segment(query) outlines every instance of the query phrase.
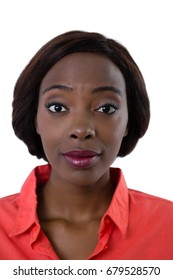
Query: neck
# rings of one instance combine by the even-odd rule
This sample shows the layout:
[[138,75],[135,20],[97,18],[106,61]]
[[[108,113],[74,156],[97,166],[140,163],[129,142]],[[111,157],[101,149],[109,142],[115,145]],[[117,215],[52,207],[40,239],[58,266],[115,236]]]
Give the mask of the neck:
[[67,220],[73,222],[87,221],[97,219],[101,219],[107,209],[109,205],[114,191],[110,178],[109,171],[103,177],[93,184],[89,185],[73,185],[66,182],[62,182],[61,180],[56,181],[51,175],[50,178],[41,190],[41,191],[38,195],[38,215],[41,220],[58,219],[58,218]]

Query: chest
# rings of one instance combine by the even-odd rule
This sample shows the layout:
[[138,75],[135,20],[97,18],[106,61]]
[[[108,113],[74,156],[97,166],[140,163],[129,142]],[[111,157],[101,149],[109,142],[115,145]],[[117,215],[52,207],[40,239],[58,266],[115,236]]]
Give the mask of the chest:
[[88,259],[88,258],[94,250],[98,242],[98,233],[100,224],[100,220],[95,220],[85,223],[71,223],[60,219],[56,220],[47,222],[42,222],[41,225],[42,229],[46,235],[53,247],[56,253],[60,259],[76,260],[75,259],[81,260]]

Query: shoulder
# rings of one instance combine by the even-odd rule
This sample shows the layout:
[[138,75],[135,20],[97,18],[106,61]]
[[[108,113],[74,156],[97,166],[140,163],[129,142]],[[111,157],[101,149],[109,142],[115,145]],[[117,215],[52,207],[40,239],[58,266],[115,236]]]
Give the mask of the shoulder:
[[14,210],[18,208],[19,195],[20,195],[18,192],[17,194],[13,194],[5,197],[0,198],[0,213],[4,212],[6,215],[10,210],[10,213],[13,209]]
[[136,212],[138,209],[141,213],[142,211],[151,216],[152,215],[158,215],[161,217],[168,217],[166,218],[172,217],[173,219],[173,202],[163,198],[152,195],[139,191],[131,189],[128,189],[129,195],[129,202],[132,209],[136,209]]
[[20,195],[18,194],[15,194],[0,198],[0,233],[1,239],[4,234],[7,235],[13,227],[14,225],[19,206],[19,199]]
[[22,186],[20,193],[13,194],[2,198],[0,198],[0,224],[7,224],[7,219],[9,222],[15,219],[16,215],[20,214],[21,215],[27,214],[25,215],[27,216],[28,211],[35,211],[35,209],[37,201],[36,190],[37,186],[47,180],[50,174],[50,167],[47,163],[46,165],[43,165],[35,167],[28,176]]
[[14,203],[19,199],[18,198],[20,193],[15,193],[17,194],[13,194],[0,198],[0,206],[2,206],[11,203],[9,204]]
[[130,189],[128,189],[130,197],[138,200],[141,201],[141,200],[145,202],[157,203],[166,204],[170,204],[168,205],[173,206],[173,202],[169,200],[153,195],[146,193],[133,189],[128,188]]

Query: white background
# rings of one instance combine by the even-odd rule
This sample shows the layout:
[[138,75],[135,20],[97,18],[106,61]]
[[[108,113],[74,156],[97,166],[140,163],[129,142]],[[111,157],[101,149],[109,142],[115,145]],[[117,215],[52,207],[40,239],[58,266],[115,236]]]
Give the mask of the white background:
[[172,162],[173,156],[173,62],[173,14],[172,1],[166,0],[162,1],[156,0],[109,0],[105,1],[99,0],[76,1],[58,0],[39,1],[35,0],[25,1],[21,0],[5,0],[0,2],[0,111],[0,140],[1,174],[0,197],[20,191],[21,185],[30,172],[36,165],[44,163],[31,156],[28,152],[26,146],[14,136],[11,124],[11,105],[14,85],[20,73],[37,50],[50,39],[61,33],[75,29],[99,32],[120,42],[128,49],[140,68],[145,79],[151,103],[151,122],[147,133],[130,156],[118,160],[113,164],[122,168],[125,175],[128,187],[173,200],[173,166]]

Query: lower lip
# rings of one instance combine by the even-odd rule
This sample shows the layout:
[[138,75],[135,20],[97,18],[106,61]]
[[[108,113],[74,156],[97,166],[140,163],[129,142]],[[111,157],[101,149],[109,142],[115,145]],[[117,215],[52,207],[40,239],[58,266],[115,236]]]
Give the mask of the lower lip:
[[82,169],[91,167],[92,166],[96,163],[99,157],[99,155],[98,155],[91,157],[74,157],[66,155],[63,155],[64,157],[71,166]]

